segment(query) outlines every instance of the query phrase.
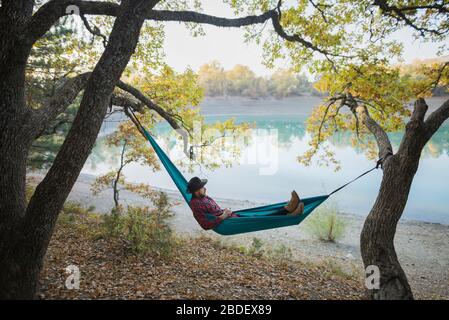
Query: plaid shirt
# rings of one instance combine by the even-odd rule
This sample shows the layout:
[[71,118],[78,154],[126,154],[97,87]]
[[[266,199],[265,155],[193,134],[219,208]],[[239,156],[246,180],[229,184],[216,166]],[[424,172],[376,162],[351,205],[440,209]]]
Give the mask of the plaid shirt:
[[[222,215],[223,211],[213,199],[207,196],[200,198],[192,198],[189,204],[192,210],[194,216],[197,221],[204,230],[212,229],[221,223],[222,221],[221,219],[217,218],[210,220],[207,218],[206,214],[210,214],[216,216]],[[229,217],[238,217],[237,214],[232,213]]]

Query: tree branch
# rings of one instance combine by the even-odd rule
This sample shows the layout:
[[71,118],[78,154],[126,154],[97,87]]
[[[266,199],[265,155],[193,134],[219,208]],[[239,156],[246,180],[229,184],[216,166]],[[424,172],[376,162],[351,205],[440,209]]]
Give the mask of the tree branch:
[[419,98],[421,99],[416,100],[414,105],[414,109],[412,115],[410,119],[410,121],[414,121],[423,122],[424,120],[425,115],[428,109],[428,107],[424,99],[423,98]]
[[[41,7],[33,16],[27,28],[26,37],[31,44],[44,35],[59,18],[70,13],[66,11],[69,6],[77,6],[81,15],[96,15],[117,16],[121,7],[117,4],[109,2],[70,0],[52,0]],[[144,17],[149,20],[162,21],[193,22],[214,25],[220,27],[239,27],[263,23],[273,17],[274,11],[268,11],[260,15],[254,15],[240,18],[230,19],[189,11],[148,10]]]
[[318,52],[326,56],[326,57],[331,56],[340,56],[340,55],[329,52],[314,45],[297,34],[289,35],[283,28],[280,22],[280,15],[277,13],[275,11],[271,18],[274,30],[280,37],[288,41],[293,42],[297,42],[301,44],[305,47]]
[[381,9],[383,14],[397,20],[403,22],[417,31],[424,37],[426,33],[428,33],[439,36],[443,35],[449,32],[449,29],[446,28],[430,29],[423,26],[419,26],[416,22],[411,20],[407,15],[409,13],[413,13],[419,10],[425,11],[425,14],[430,14],[432,10],[433,10],[439,14],[449,15],[449,9],[446,2],[441,4],[436,3],[431,5],[425,5],[409,6],[399,7],[395,5],[390,5],[387,0],[374,0],[373,5],[377,6]]
[[108,46],[107,45],[107,37],[101,33],[101,32],[98,27],[94,25],[93,28],[90,26],[89,22],[85,16],[84,14],[80,14],[80,16],[86,28],[93,36],[97,36],[101,38],[102,38],[104,47]]
[[[335,54],[318,47],[302,37],[298,34],[290,35],[284,30],[280,22],[281,16],[280,7],[267,11],[259,15],[254,15],[238,18],[228,18],[218,17],[192,11],[149,10],[144,15],[147,20],[161,21],[187,22],[213,25],[219,27],[240,27],[258,24],[262,24],[271,19],[275,32],[282,38],[291,42],[297,42],[309,49],[321,53],[329,60],[328,56],[343,56],[339,54]],[[81,15],[97,15],[118,16],[120,8],[119,5],[109,2],[70,0],[52,0],[41,7],[33,16],[25,31],[25,39],[27,39],[28,45],[31,45],[46,33],[57,20],[63,16],[71,13],[66,11],[69,6],[77,6]]]
[[201,13],[190,11],[179,11],[157,10],[152,10],[146,15],[148,20],[163,21],[189,22],[213,25],[219,27],[239,27],[257,24],[261,24],[273,17],[276,13],[272,10],[265,12],[260,15],[254,15],[238,18],[232,18],[234,19],[213,16]]
[[[184,125],[184,129],[180,127],[176,120],[173,118],[177,116],[166,111],[162,108],[149,99],[140,91],[136,88],[130,85],[123,82],[122,80],[117,83],[117,87],[129,93],[137,99],[138,99],[140,103],[134,102],[124,97],[119,97],[121,98],[114,97],[114,104],[130,107],[133,111],[134,110],[140,111],[143,105],[156,112],[164,119],[169,123],[172,128],[182,136],[184,145],[183,149],[185,154],[188,155],[188,136],[189,132]],[[181,120],[179,116],[179,118],[182,123],[182,118]]]
[[347,103],[351,111],[356,111],[360,118],[363,123],[374,136],[376,140],[378,147],[379,151],[378,153],[379,159],[385,159],[388,155],[392,155],[393,153],[392,145],[388,136],[382,127],[373,119],[371,117],[366,106],[359,106],[353,97],[349,94],[347,101]]
[[51,0],[39,8],[33,16],[26,27],[23,35],[26,45],[31,46],[49,30],[57,21],[61,17],[71,14],[69,6],[79,9],[79,14],[95,15],[118,16],[120,9],[120,5],[110,2],[92,1],[70,0]]
[[420,98],[415,101],[414,108],[412,115],[410,119],[406,125],[405,132],[398,150],[398,154],[402,155],[406,158],[419,157],[422,149],[431,137],[433,133],[429,134],[428,127],[424,121],[424,118],[428,108],[427,104],[423,98]]
[[[129,93],[150,109],[155,111],[170,124],[171,127],[176,130],[180,128],[177,122],[173,119],[171,115],[162,108],[149,99],[140,91],[136,88],[130,85],[123,82],[122,80],[117,83],[117,87]],[[137,109],[132,109],[135,110]]]
[[[35,139],[45,131],[49,123],[55,119],[60,114],[74,101],[77,96],[84,88],[91,74],[89,71],[67,80],[63,85],[48,102],[46,107],[36,110],[33,117],[29,120],[33,123],[33,135]],[[122,96],[112,95],[111,101],[114,105],[131,108],[136,111],[141,111],[144,106],[156,112],[169,123],[171,127],[183,137],[185,148],[188,141],[188,128],[185,127],[182,120],[179,116],[169,113],[146,97],[145,95],[136,88],[119,80],[116,86],[129,93],[139,101],[137,102]],[[181,128],[175,118],[181,122],[184,129]]]
[[91,73],[87,72],[74,77],[67,80],[62,87],[57,90],[54,96],[49,99],[46,107],[36,110],[31,120],[33,124],[31,127],[34,128],[33,133],[34,138],[37,138],[46,128],[51,121],[52,121],[70,105],[76,98],[80,91],[82,91],[87,83]]
[[428,132],[428,139],[429,139],[449,117],[449,99],[448,99],[437,109],[430,114],[427,118],[425,122],[426,127]]

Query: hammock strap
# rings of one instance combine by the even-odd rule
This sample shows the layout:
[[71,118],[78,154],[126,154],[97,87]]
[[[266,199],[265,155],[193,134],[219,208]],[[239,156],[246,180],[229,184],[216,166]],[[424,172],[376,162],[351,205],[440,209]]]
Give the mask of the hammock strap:
[[341,186],[336,189],[330,193],[329,192],[329,196],[339,191],[350,184],[354,182],[365,175],[378,168],[377,165],[376,166],[369,170],[363,173],[352,180]]
[[327,195],[329,195],[329,196],[339,191],[347,186],[352,183],[371,172],[372,171],[379,168],[380,167],[382,168],[383,163],[386,157],[387,157],[393,154],[390,152],[385,155],[385,156],[381,158],[377,161],[376,166],[365,172],[361,174],[352,180],[341,186],[336,189]]
[[135,125],[142,135],[146,138],[145,134],[144,133],[144,129],[141,123],[131,108],[127,108],[127,107],[123,110],[125,110],[125,113],[131,120]]

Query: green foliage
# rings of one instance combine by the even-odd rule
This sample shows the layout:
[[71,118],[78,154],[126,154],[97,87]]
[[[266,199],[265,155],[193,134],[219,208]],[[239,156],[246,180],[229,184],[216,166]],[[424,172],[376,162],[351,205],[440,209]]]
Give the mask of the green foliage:
[[264,252],[263,248],[262,250],[263,245],[264,245],[262,240],[256,237],[253,237],[251,246],[250,247],[247,251],[247,254],[252,255],[262,255]]
[[95,207],[91,206],[85,209],[80,203],[72,201],[68,201],[64,204],[63,208],[58,217],[58,223],[62,223],[62,224],[71,226],[78,220],[82,218],[86,218],[93,214]]
[[291,248],[283,244],[281,244],[273,247],[268,250],[267,254],[270,259],[278,260],[281,261],[285,261],[292,260],[293,257]]
[[127,209],[126,216],[123,222],[123,225],[125,238],[129,243],[130,248],[133,252],[138,253],[142,253],[148,250],[150,246],[148,246],[150,238],[151,222],[150,213],[148,208],[134,207],[128,207]]
[[[94,52],[92,44],[85,41],[85,37],[78,33],[71,17],[66,17],[53,27],[33,46],[26,70],[26,99],[28,106],[34,109],[42,108],[55,93],[58,88],[70,77],[92,69],[99,54]],[[70,106],[53,121],[49,125],[39,138],[34,142],[29,154],[28,165],[31,169],[46,169],[51,165],[68,131],[78,109],[79,99],[76,99],[74,103]]]
[[328,204],[320,207],[302,224],[306,232],[320,240],[324,241],[335,242],[343,237],[346,229],[347,224],[339,214],[338,210],[335,204]]
[[317,266],[323,270],[324,274],[330,276],[334,276],[345,279],[351,279],[355,277],[360,278],[358,279],[363,279],[365,275],[360,270],[357,266],[353,264],[350,266],[345,266],[338,261],[334,259],[330,258],[326,258],[321,261]]
[[243,254],[260,257],[264,256],[265,257],[272,260],[279,261],[283,262],[284,261],[292,260],[292,252],[290,248],[283,244],[271,246],[266,246],[263,241],[259,238],[253,236],[251,244],[247,249],[245,246],[240,246],[236,247],[236,250]]
[[118,238],[123,240],[126,244],[130,252],[138,254],[151,253],[165,258],[170,256],[177,243],[172,230],[168,224],[168,220],[172,217],[171,206],[165,193],[161,192],[152,199],[154,208],[129,206],[125,209],[121,208],[112,210],[111,214],[103,216],[103,236],[107,238]]
[[317,155],[319,164],[334,164],[338,170],[338,162],[326,141],[339,131],[350,131],[354,133],[352,141],[355,146],[365,149],[369,158],[376,157],[376,146],[356,109],[351,107],[340,97],[352,95],[360,108],[366,108],[369,114],[387,131],[402,130],[410,112],[407,104],[419,97],[428,96],[438,88],[446,88],[449,68],[440,61],[426,68],[420,68],[418,74],[412,75],[401,72],[399,64],[402,60],[403,43],[393,34],[407,26],[423,41],[432,41],[439,49],[439,55],[447,54],[447,38],[448,34],[447,14],[442,14],[447,5],[426,0],[385,2],[387,9],[368,0],[334,0],[313,1],[301,0],[294,2],[287,1],[255,0],[246,1],[236,0],[226,0],[238,14],[253,14],[280,6],[281,17],[280,24],[287,35],[296,35],[298,41],[287,41],[274,32],[262,32],[255,26],[247,29],[246,40],[263,44],[264,64],[273,69],[278,62],[286,63],[294,72],[307,71],[318,79],[316,89],[329,96],[328,100],[317,108],[309,120],[307,131],[311,134],[310,149],[297,159],[307,166],[313,157]]
[[123,215],[123,210],[122,206],[117,208],[112,209],[110,214],[106,214],[102,216],[103,220],[102,227],[102,232],[104,237],[107,238],[113,238],[118,237],[122,234],[123,222],[124,222]]

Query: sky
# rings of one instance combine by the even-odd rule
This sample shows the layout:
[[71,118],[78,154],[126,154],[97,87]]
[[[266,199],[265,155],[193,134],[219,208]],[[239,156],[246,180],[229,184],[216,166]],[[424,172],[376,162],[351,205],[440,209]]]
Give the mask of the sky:
[[[175,22],[166,23],[166,39],[164,45],[167,63],[178,71],[183,71],[187,66],[198,72],[199,66],[217,59],[225,69],[229,69],[237,64],[248,65],[257,75],[267,75],[273,72],[265,68],[262,63],[262,44],[258,45],[254,43],[248,44],[244,43],[244,30],[240,28],[220,28],[213,26],[204,25],[205,36],[196,37],[191,36],[190,32],[183,24]],[[400,40],[404,43],[404,56],[405,63],[410,63],[416,59],[424,59],[436,57],[437,48],[436,44],[424,43],[413,39],[411,30],[405,30],[396,33],[394,38]],[[205,13],[217,16],[230,17],[235,17],[231,9],[219,0],[208,0],[203,2],[203,8]],[[283,68],[288,67],[284,62],[278,61],[275,68]],[[267,29],[271,26],[267,24]]]

